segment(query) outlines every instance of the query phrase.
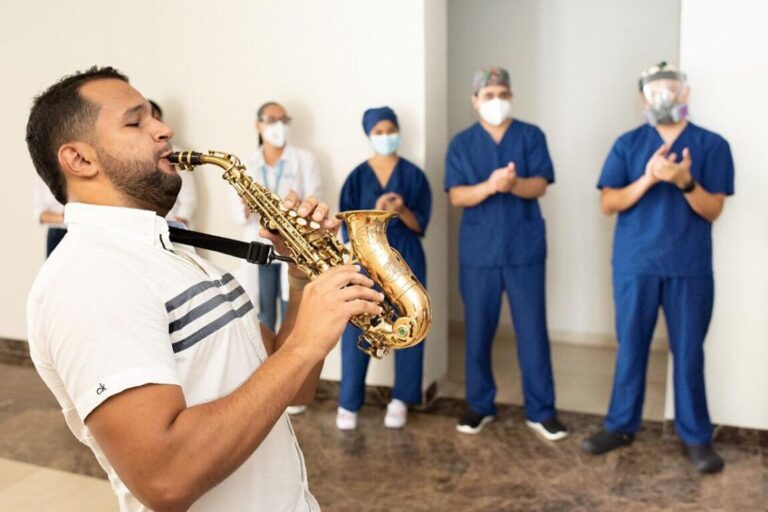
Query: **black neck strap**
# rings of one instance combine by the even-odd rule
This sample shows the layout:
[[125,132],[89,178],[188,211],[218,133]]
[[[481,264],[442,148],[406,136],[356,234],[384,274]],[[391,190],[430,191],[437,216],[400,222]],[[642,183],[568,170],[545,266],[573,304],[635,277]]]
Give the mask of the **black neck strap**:
[[256,242],[246,242],[169,226],[170,240],[173,242],[230,255],[258,265],[270,265],[274,259],[291,263],[291,259],[276,254],[272,245]]

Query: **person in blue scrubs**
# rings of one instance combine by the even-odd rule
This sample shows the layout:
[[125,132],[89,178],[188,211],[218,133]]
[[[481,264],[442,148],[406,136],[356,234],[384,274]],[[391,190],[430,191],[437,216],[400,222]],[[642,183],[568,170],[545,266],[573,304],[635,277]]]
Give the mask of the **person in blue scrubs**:
[[[363,128],[373,147],[374,155],[356,167],[346,179],[340,194],[340,211],[370,209],[394,211],[399,215],[388,223],[387,236],[390,246],[398,251],[420,282],[426,286],[426,262],[421,240],[425,233],[431,213],[431,191],[425,174],[420,168],[397,154],[400,144],[399,124],[395,112],[389,107],[367,109],[363,117]],[[341,346],[342,358],[342,373],[336,425],[341,430],[355,430],[357,423],[357,412],[363,405],[365,390],[365,379],[370,357],[356,347],[361,331],[350,323],[343,334]],[[401,428],[406,425],[408,404],[421,404],[424,341],[412,347],[395,351],[395,375],[392,399],[387,408],[384,423],[387,428]],[[342,229],[343,239],[348,242],[348,234]]]
[[618,348],[613,388],[609,409],[601,430],[584,440],[582,448],[589,453],[600,454],[631,443],[640,426],[649,350],[659,308],[663,308],[668,327],[669,342],[674,364],[675,427],[687,455],[701,473],[719,472],[725,463],[711,445],[712,431],[705,394],[703,345],[712,313],[714,293],[711,225],[721,214],[726,196],[734,193],[734,167],[729,145],[723,137],[687,120],[688,88],[685,75],[664,62],[644,70],[640,80],[640,90],[645,103],[647,123],[621,136],[614,144],[603,167],[598,186],[601,190],[601,208],[607,214],[618,213],[612,257],[614,295]]
[[449,192],[451,205],[463,208],[459,242],[460,264],[460,288],[465,310],[466,346],[466,395],[468,410],[457,426],[459,433],[477,434],[494,417],[496,388],[492,372],[491,349],[500,314],[502,293],[506,292],[511,306],[517,342],[517,352],[521,370],[527,424],[550,441],[567,437],[567,428],[557,419],[545,305],[545,266],[546,248],[545,227],[538,201],[555,177],[544,134],[538,127],[510,117],[512,93],[507,70],[495,67],[478,70],[474,75],[472,105],[479,115],[479,121],[455,136],[449,146],[446,161],[445,190]]

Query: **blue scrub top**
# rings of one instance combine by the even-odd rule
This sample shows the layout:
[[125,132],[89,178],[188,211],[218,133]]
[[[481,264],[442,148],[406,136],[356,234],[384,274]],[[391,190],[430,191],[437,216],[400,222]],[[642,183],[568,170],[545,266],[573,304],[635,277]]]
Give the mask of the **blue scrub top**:
[[[399,252],[421,283],[426,285],[426,262],[420,239],[425,234],[431,213],[432,201],[431,191],[425,174],[421,169],[406,159],[400,157],[386,185],[382,187],[374,171],[367,161],[360,164],[352,171],[345,181],[340,194],[340,211],[374,209],[376,201],[382,194],[393,192],[402,196],[405,206],[412,211],[421,228],[421,233],[414,232],[403,223],[399,217],[389,221],[387,232],[388,243]],[[345,227],[341,227],[344,241],[349,241]]]
[[[459,242],[460,264],[467,266],[505,266],[541,263],[546,259],[546,244],[545,225],[537,199],[524,199],[509,193],[497,193],[474,207],[464,208],[461,222]],[[449,147],[446,159],[445,191],[460,185],[475,185],[488,179],[493,171],[514,161],[517,175],[522,178],[543,177],[550,183],[554,182],[554,170],[549,154],[544,133],[536,126],[514,119],[498,145],[478,122],[455,136]]]
[[[612,264],[614,271],[620,273],[675,277],[708,275],[712,273],[712,252],[711,223],[694,212],[679,189],[673,184],[661,182],[652,187],[632,208],[619,213],[614,239]],[[729,145],[723,137],[689,122],[670,149],[681,160],[684,147],[689,149],[692,161],[691,175],[708,193],[734,194],[734,166]],[[637,180],[644,174],[647,161],[664,142],[655,128],[646,124],[621,136],[614,144],[604,165],[597,187],[622,188]]]

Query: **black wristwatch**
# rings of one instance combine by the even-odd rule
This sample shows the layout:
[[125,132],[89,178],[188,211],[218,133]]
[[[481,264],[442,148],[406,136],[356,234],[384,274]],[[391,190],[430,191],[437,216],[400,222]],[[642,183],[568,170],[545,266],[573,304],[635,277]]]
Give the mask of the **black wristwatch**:
[[697,184],[694,178],[692,177],[691,177],[690,181],[682,187],[678,188],[685,194],[687,194],[691,192],[696,188]]

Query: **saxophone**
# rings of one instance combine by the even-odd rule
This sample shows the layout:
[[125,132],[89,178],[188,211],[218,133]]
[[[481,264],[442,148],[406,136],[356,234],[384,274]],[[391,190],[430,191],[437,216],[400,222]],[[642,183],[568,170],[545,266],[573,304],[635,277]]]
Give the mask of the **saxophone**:
[[378,315],[361,314],[352,318],[351,322],[363,331],[356,346],[374,358],[380,358],[392,349],[402,349],[418,344],[427,336],[431,322],[431,304],[428,294],[397,251],[389,246],[386,235],[387,224],[396,214],[391,212],[372,210],[348,211],[337,215],[346,225],[351,243],[351,251],[332,233],[321,229],[319,224],[299,216],[295,209],[286,209],[280,197],[249,177],[236,155],[218,151],[210,151],[206,154],[192,151],[173,152],[168,159],[182,170],[193,170],[197,165],[212,164],[224,169],[223,177],[236,191],[251,211],[260,215],[262,226],[281,236],[293,262],[308,278],[313,279],[334,266],[359,263],[380,288],[386,297],[382,305],[383,312]]

